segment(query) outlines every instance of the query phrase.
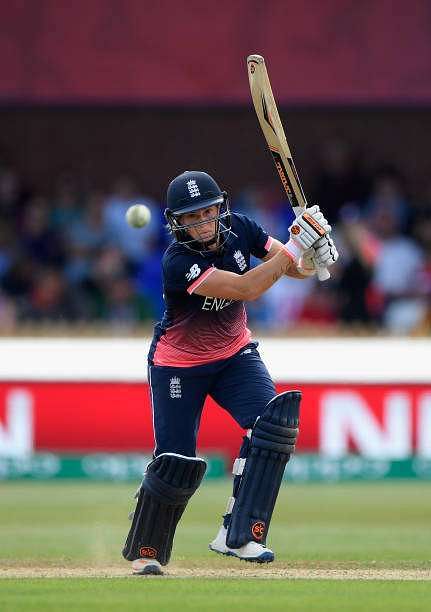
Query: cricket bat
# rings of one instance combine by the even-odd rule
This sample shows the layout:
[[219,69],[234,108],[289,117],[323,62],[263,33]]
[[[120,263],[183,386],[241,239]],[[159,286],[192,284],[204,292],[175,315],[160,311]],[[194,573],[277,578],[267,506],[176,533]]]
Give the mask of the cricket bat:
[[[271,153],[278,173],[286,194],[296,216],[302,213],[307,206],[307,200],[300,181],[284,131],[272,91],[264,59],[261,55],[254,54],[247,57],[247,67],[252,99],[259,122]],[[320,282],[331,278],[327,268],[318,268],[317,273]]]

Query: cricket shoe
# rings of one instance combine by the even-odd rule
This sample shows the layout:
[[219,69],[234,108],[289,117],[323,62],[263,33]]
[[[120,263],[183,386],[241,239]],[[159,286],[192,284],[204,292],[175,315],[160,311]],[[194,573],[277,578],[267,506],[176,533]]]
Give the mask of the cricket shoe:
[[160,564],[157,560],[153,559],[144,558],[140,558],[132,561],[132,571],[133,575],[164,575]]
[[236,549],[230,548],[226,545],[226,541],[227,529],[222,525],[216,537],[209,545],[209,549],[223,555],[236,557],[242,560],[259,563],[268,563],[274,561],[274,552],[265,546],[254,541],[251,541],[241,547]]

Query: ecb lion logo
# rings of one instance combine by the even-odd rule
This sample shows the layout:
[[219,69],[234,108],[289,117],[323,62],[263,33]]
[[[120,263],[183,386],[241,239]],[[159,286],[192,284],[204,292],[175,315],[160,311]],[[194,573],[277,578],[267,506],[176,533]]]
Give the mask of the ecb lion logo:
[[189,192],[191,198],[196,197],[201,195],[199,189],[198,184],[197,186],[196,180],[189,180],[188,182],[187,180],[187,185]]
[[244,257],[241,251],[239,250],[238,250],[234,252],[233,256],[240,270],[240,271],[244,271],[246,269],[247,265]]

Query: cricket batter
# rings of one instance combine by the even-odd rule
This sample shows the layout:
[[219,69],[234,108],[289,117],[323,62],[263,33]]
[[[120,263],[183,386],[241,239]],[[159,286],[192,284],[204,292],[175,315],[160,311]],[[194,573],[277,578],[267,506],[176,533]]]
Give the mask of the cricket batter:
[[[122,555],[131,562],[134,574],[162,574],[162,567],[169,562],[176,527],[190,498],[200,485],[206,469],[205,461],[196,456],[196,441],[203,405],[208,394],[224,408],[246,432],[233,468],[234,486],[219,532],[209,546],[215,552],[259,563],[274,561],[274,553],[266,545],[266,538],[285,467],[295,447],[299,422],[300,391],[288,391],[277,395],[272,381],[248,329],[244,302],[255,300],[285,275],[300,279],[315,275],[317,267],[330,267],[339,257],[330,235],[331,228],[318,206],[310,207],[295,220],[290,228],[290,240],[284,244],[270,236],[250,218],[230,211],[227,194],[221,190],[215,180],[205,172],[187,171],[175,178],[168,187],[165,215],[174,239],[164,254],[162,262],[164,295],[166,310],[162,321],[157,323],[148,358],[155,442],[154,459],[148,466],[142,483],[137,493],[137,504]],[[250,270],[250,255],[261,259],[262,263]]]

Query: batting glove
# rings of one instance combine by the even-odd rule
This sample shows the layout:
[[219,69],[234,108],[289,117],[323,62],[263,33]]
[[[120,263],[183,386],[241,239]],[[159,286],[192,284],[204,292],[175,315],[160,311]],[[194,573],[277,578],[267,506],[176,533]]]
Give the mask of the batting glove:
[[285,247],[294,260],[298,262],[305,251],[314,246],[318,240],[322,238],[331,231],[331,227],[317,204],[303,211],[298,217],[297,217],[289,228],[290,238]]
[[314,274],[318,268],[327,268],[334,264],[339,259],[339,254],[333,240],[330,235],[325,235],[316,242],[313,247],[304,252],[299,261],[298,266],[298,271],[307,276],[310,276]]
[[323,237],[316,242],[313,246],[313,250],[315,251],[315,260],[317,268],[326,268],[334,264],[339,258],[339,254],[332,238],[330,234]]

